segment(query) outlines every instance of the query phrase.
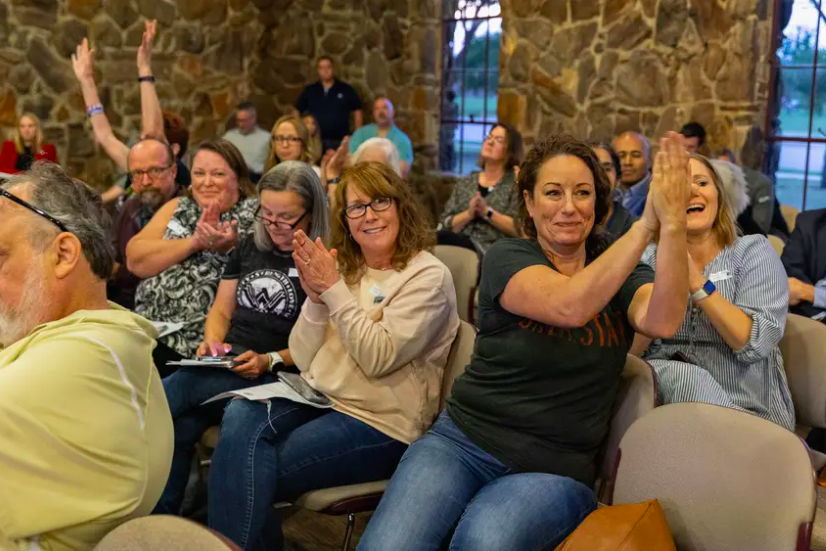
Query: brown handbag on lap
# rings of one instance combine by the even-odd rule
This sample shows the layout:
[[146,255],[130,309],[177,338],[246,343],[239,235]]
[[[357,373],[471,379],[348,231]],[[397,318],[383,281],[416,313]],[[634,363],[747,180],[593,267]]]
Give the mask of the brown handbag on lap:
[[600,508],[588,516],[571,535],[557,547],[555,551],[677,551],[671,535],[667,520],[657,499],[637,504],[627,504]]

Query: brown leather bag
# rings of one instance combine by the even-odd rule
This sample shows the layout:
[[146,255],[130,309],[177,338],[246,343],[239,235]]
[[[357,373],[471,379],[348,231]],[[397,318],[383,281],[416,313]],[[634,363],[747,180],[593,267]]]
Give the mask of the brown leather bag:
[[557,547],[555,551],[677,551],[667,521],[658,500],[651,500],[637,504],[628,504],[604,507],[597,510],[588,516],[571,535]]

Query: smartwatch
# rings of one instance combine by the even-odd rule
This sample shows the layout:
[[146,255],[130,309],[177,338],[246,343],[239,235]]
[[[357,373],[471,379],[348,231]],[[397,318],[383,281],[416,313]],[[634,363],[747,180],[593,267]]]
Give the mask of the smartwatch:
[[491,208],[488,208],[486,212],[486,216],[488,220],[492,219],[494,212],[495,211]]
[[702,287],[691,295],[691,300],[693,304],[697,304],[712,294],[716,291],[716,287],[712,281],[707,280]]
[[268,372],[272,373],[277,364],[285,365],[283,358],[278,352],[268,352],[267,355],[269,359]]

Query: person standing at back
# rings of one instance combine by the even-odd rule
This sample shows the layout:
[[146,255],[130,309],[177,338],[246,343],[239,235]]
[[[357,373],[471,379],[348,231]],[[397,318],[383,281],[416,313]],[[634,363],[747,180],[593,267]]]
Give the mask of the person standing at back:
[[361,144],[372,138],[385,138],[391,141],[399,151],[400,157],[401,176],[406,178],[413,161],[413,151],[411,142],[408,136],[396,126],[394,121],[395,109],[389,98],[381,96],[374,101],[373,110],[373,123],[362,127],[355,132],[351,138],[349,145],[350,155],[354,154]]
[[319,79],[316,83],[308,85],[299,96],[295,106],[299,113],[310,112],[318,122],[324,150],[337,149],[342,139],[351,133],[350,118],[350,113],[354,113],[354,123],[355,129],[361,128],[363,121],[362,104],[357,92],[348,84],[335,78],[332,58],[323,55],[318,61],[317,68]]
[[250,171],[250,178],[253,183],[257,182],[263,174],[270,148],[270,133],[257,126],[257,114],[255,106],[250,101],[245,101],[238,104],[235,116],[235,128],[228,130],[222,138],[233,144],[241,153]]

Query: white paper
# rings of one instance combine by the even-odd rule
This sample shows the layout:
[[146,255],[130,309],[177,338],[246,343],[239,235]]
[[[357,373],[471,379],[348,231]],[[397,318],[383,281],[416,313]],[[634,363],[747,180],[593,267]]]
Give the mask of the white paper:
[[816,321],[821,321],[825,319],[826,319],[826,312],[821,312],[811,317],[813,318],[810,318]]
[[202,405],[215,401],[223,399],[238,397],[244,398],[248,400],[267,400],[273,398],[280,398],[322,409],[332,408],[333,404],[325,405],[321,405],[310,402],[306,400],[288,386],[282,382],[272,383],[229,392],[222,393],[209,399],[202,403]]
[[149,321],[155,328],[159,333],[158,338],[161,338],[179,331],[183,328],[183,323],[175,322],[165,322]]

